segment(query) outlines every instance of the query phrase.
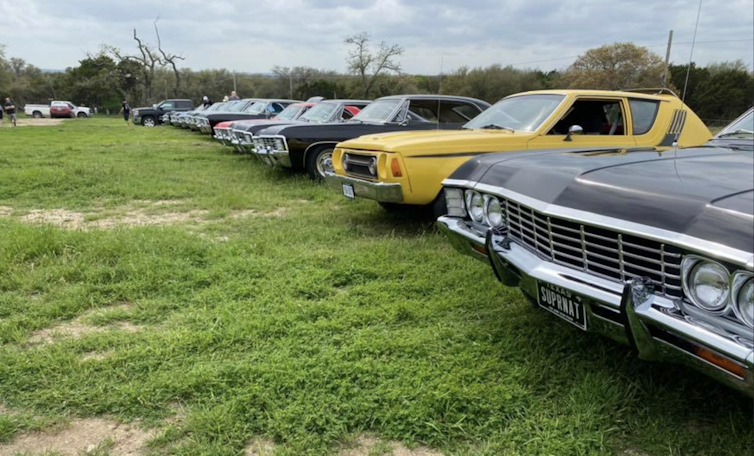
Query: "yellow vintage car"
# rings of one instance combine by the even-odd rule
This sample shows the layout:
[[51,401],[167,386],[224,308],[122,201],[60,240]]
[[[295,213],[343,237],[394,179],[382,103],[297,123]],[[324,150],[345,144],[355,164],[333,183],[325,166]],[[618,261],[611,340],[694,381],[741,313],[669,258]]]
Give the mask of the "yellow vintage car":
[[[333,155],[334,173],[327,173],[326,181],[349,198],[365,198],[375,200],[388,210],[407,205],[432,206],[441,216],[445,208],[441,182],[463,163],[476,155],[495,152],[563,148],[614,148],[644,146],[664,148],[694,146],[706,143],[712,135],[701,119],[668,89],[640,89],[635,91],[563,90],[533,91],[512,95],[503,99],[465,125],[460,131],[415,131],[367,135],[338,144]],[[434,120],[430,112],[423,114]]]

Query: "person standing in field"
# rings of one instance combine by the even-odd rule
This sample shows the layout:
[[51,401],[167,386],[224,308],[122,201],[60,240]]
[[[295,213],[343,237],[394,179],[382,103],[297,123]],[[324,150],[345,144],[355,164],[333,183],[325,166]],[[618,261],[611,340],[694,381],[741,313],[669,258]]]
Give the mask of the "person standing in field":
[[120,112],[123,116],[125,121],[128,123],[130,118],[131,108],[127,100],[123,100],[122,107],[120,111]]
[[208,97],[209,96],[204,96],[203,99],[203,106],[206,108],[210,107],[213,103],[212,102]]
[[16,119],[16,107],[9,97],[6,97],[5,102],[3,106],[4,111],[8,116],[10,122],[13,127],[17,126]]
[[0,127],[2,127],[4,112],[3,108],[0,104]]
[[240,99],[237,94],[236,91],[232,91],[229,97],[228,96],[228,100],[238,100]]

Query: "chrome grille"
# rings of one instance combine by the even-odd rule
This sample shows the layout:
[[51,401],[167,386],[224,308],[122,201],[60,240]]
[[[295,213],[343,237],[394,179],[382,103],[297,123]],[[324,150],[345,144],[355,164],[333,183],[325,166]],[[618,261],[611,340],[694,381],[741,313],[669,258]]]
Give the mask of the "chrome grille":
[[657,293],[670,297],[682,298],[681,274],[680,269],[682,252],[679,248],[658,242],[638,237],[545,215],[512,200],[504,200],[508,223],[509,235],[524,246],[552,262],[582,270],[601,277],[623,282],[634,277],[650,277],[655,284]]
[[259,138],[262,143],[264,148],[268,151],[275,151],[276,149],[276,142],[274,137],[261,137]]
[[376,179],[376,174],[372,174],[369,170],[369,162],[376,156],[370,155],[362,155],[349,152],[344,154],[343,155],[343,163],[344,169],[347,175],[371,179]]

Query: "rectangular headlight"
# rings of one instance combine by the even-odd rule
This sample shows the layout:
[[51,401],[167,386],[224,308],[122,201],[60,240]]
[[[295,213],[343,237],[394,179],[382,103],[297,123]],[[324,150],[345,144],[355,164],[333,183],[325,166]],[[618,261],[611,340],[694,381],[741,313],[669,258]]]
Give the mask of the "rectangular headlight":
[[285,143],[282,138],[275,138],[275,150],[278,151],[286,151]]
[[444,190],[448,215],[456,217],[465,217],[467,214],[464,201],[464,194],[463,189],[446,187]]

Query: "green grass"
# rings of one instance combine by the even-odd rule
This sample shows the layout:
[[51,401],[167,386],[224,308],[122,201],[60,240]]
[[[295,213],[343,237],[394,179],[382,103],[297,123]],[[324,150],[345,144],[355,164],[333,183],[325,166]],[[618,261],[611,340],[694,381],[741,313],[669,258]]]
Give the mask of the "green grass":
[[[0,402],[14,413],[0,413],[0,442],[26,431],[75,417],[107,415],[164,429],[151,445],[155,454],[198,455],[236,455],[256,436],[273,439],[279,455],[334,455],[342,443],[363,432],[410,445],[424,444],[453,455],[622,455],[627,448],[647,455],[740,455],[753,453],[752,401],[687,368],[641,362],[626,347],[576,329],[531,306],[518,290],[500,286],[487,265],[458,255],[427,220],[390,217],[370,201],[351,202],[299,175],[267,169],[196,134],[172,128],[129,128],[116,119],[90,119],[52,127],[0,128],[0,205],[12,208],[10,217],[0,217]],[[199,219],[165,226],[124,226],[111,229],[74,230],[25,223],[21,217],[33,210],[64,209],[86,213],[88,219],[127,213],[138,206],[149,212],[201,211]],[[75,318],[103,330],[42,345],[28,342],[34,332]],[[165,425],[180,403],[185,414],[178,424]],[[155,207],[146,201],[178,200],[168,207]],[[142,328],[137,333],[118,329],[125,322]],[[107,354],[101,361],[82,358],[91,352]],[[245,218],[233,217],[237,210],[259,211]]]

